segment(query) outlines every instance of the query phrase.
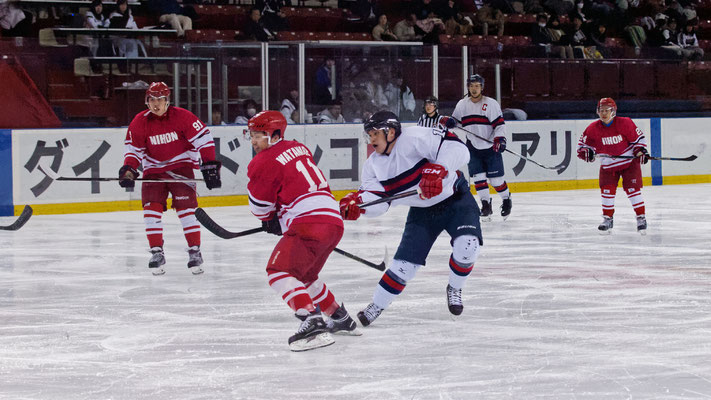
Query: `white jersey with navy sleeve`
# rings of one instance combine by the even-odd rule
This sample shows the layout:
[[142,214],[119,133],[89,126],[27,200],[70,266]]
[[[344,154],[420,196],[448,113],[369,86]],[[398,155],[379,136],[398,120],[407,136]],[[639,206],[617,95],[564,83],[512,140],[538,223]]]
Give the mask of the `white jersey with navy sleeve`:
[[[372,153],[365,163],[363,169],[361,185],[359,189],[362,193],[361,197],[364,202],[372,201],[384,197],[389,197],[418,187],[421,177],[421,171],[425,164],[432,163],[441,165],[448,171],[448,175],[443,179],[443,193],[429,199],[423,199],[415,195],[392,201],[391,205],[405,205],[415,207],[428,207],[436,204],[453,195],[454,191],[454,183],[457,178],[457,170],[469,161],[469,153],[466,147],[455,134],[443,130],[416,126],[404,128],[393,146],[389,155]],[[386,202],[365,209],[365,216],[374,217],[383,214],[390,207]]]
[[[476,149],[487,149],[493,146],[494,137],[505,137],[505,125],[503,115],[499,104],[495,99],[485,96],[478,102],[472,102],[470,97],[468,96],[458,102],[452,115],[461,125],[463,129],[467,131],[467,138]],[[489,141],[487,141],[477,138],[474,134]]]

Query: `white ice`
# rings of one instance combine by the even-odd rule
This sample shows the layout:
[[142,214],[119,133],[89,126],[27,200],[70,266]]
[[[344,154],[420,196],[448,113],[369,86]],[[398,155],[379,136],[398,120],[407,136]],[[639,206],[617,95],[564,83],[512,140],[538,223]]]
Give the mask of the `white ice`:
[[[711,184],[645,187],[649,234],[638,236],[631,206],[622,192],[618,193],[613,235],[599,236],[600,202],[598,190],[513,194],[513,215],[505,222],[499,217],[483,225],[485,246],[464,291],[465,313],[454,321],[447,311],[445,293],[448,276],[449,238],[442,234],[424,267],[399,297],[360,337],[337,336],[333,346],[303,353],[290,353],[286,342],[300,322],[267,284],[264,264],[277,238],[263,233],[231,240],[219,239],[203,229],[204,276],[192,276],[186,268],[186,246],[177,217],[172,211],[165,215],[167,274],[156,278],[146,269],[149,256],[140,212],[44,216],[34,216],[21,231],[0,233],[0,399],[472,399],[666,399],[711,398]],[[348,222],[340,248],[379,263],[386,248],[394,255],[402,230],[407,209],[397,207],[381,218]],[[333,253],[321,276],[353,315],[368,303],[382,273]],[[233,231],[259,226],[246,207],[207,208],[211,217]],[[0,218],[4,226],[14,218]],[[501,201],[494,195],[495,210]]]

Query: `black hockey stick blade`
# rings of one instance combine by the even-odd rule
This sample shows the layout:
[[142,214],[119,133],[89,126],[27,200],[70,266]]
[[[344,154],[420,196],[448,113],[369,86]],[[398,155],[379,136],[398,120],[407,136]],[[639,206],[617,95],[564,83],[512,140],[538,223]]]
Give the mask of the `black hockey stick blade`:
[[[97,177],[63,177],[46,165],[40,163],[37,168],[47,176],[56,181],[98,181],[102,182],[107,181],[119,181],[121,178]],[[181,182],[201,182],[205,180],[201,179],[154,179],[136,178],[135,181],[148,182],[164,182],[168,183]]]
[[[661,160],[678,161],[694,161],[699,157],[696,155],[692,155],[687,157],[654,157],[650,156],[649,159],[652,160],[656,160],[663,161]],[[601,157],[617,159],[634,159],[639,157],[630,155],[612,155],[601,153],[597,154],[596,153],[596,157]]]
[[387,202],[390,202],[394,200],[403,198],[418,194],[418,190],[411,190],[404,192],[400,193],[393,196],[383,198],[364,203],[358,204],[358,208],[365,208],[370,206]]
[[0,230],[15,231],[19,229],[29,220],[33,213],[33,209],[29,205],[25,205],[24,209],[18,218],[11,225],[5,226],[0,226]]
[[376,264],[372,262],[366,260],[353,254],[335,247],[333,251],[344,256],[361,263],[372,268],[376,269],[380,271],[385,271],[385,261],[381,262],[380,264]]
[[217,236],[224,239],[231,239],[256,233],[264,231],[264,227],[255,228],[239,232],[232,232],[227,230],[218,224],[201,208],[196,208],[195,215],[198,221],[208,230]]

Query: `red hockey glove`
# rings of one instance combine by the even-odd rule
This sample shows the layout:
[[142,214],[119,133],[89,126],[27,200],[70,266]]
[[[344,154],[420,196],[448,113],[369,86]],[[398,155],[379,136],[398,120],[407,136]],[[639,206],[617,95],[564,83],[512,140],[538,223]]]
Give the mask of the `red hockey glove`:
[[589,148],[579,148],[577,152],[578,158],[587,162],[593,162],[595,159],[595,153],[593,149]]
[[454,128],[456,126],[456,122],[458,122],[452,117],[442,117],[441,121],[440,122],[448,129]]
[[498,153],[502,153],[505,151],[506,147],[506,138],[504,137],[495,137],[493,143],[493,150]]
[[426,163],[422,170],[420,184],[419,182],[420,196],[423,199],[429,199],[442,193],[442,182],[449,172],[441,165],[430,163]]
[[135,169],[129,165],[123,165],[120,169],[118,174],[119,180],[119,186],[126,188],[135,188],[135,179],[139,177],[140,173]]
[[359,191],[357,192],[352,192],[348,194],[340,200],[339,204],[340,212],[341,216],[346,220],[356,220],[366,211],[357,206],[362,203],[362,199],[360,195],[363,192]]
[[635,149],[634,154],[635,156],[640,158],[640,163],[645,164],[649,162],[650,156],[646,148],[642,147],[638,147],[640,148]]
[[221,161],[204,161],[200,167],[206,185],[209,190],[221,187],[221,180],[220,175]]

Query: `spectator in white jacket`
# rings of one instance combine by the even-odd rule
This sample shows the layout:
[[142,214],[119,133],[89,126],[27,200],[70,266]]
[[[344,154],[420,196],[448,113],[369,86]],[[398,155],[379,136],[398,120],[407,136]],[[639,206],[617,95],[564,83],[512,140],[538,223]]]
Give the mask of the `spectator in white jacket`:
[[32,28],[31,26],[33,18],[31,13],[24,11],[17,7],[15,1],[0,0],[0,27],[2,31],[2,36],[7,37],[19,37],[30,36],[32,32]]

